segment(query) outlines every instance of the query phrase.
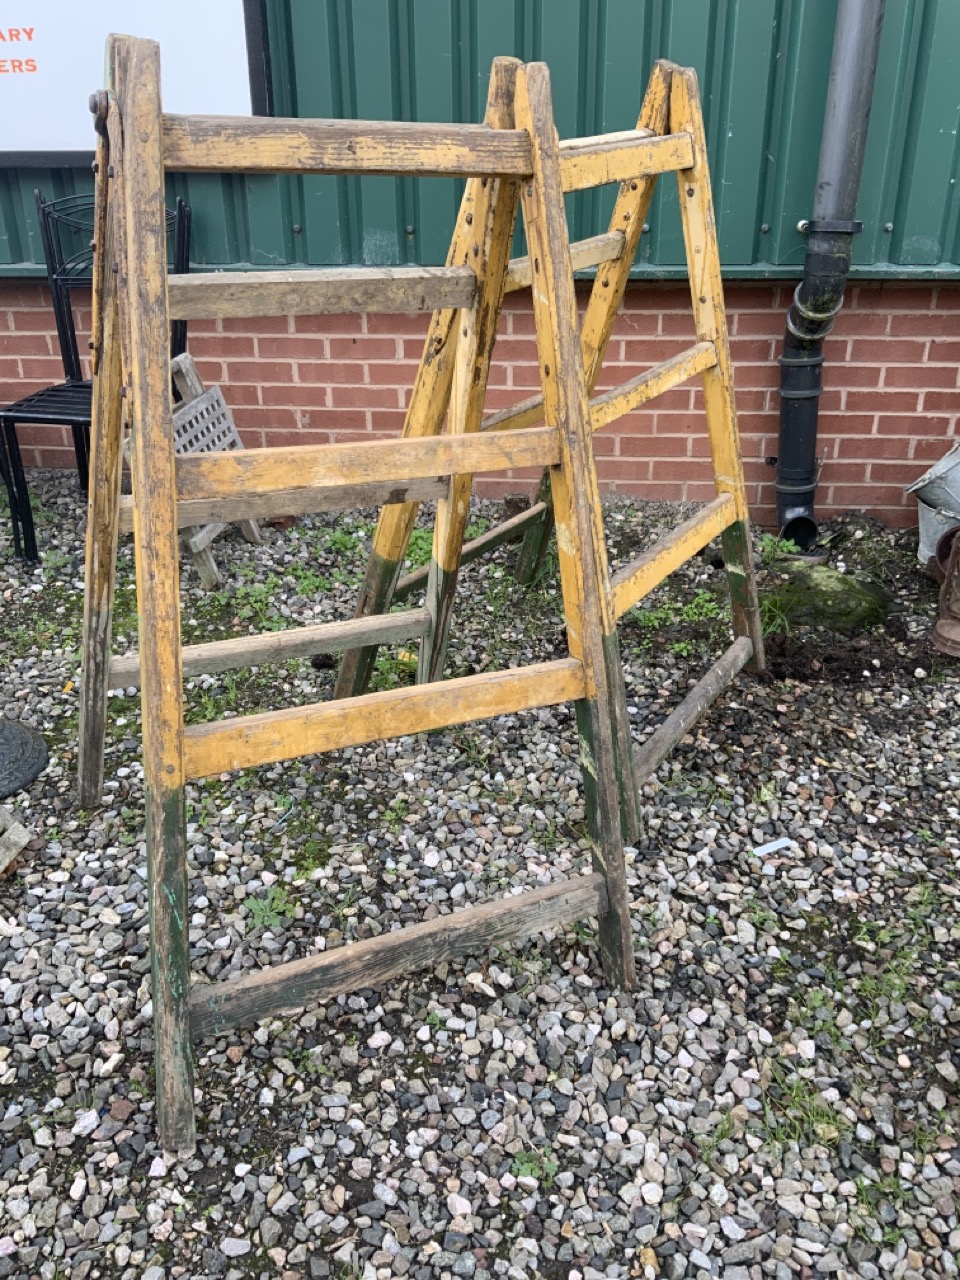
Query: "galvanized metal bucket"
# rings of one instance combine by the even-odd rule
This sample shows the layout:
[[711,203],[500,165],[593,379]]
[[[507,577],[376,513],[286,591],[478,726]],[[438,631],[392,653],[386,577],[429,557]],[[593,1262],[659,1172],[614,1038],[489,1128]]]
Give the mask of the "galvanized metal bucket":
[[919,537],[918,560],[923,567],[933,572],[931,561],[936,564],[936,550],[939,539],[945,532],[960,525],[960,512],[940,509],[931,506],[922,500],[918,500],[919,526]]
[[951,512],[960,511],[960,443],[957,443],[921,477],[907,488],[907,492],[916,495],[921,502],[932,508]]

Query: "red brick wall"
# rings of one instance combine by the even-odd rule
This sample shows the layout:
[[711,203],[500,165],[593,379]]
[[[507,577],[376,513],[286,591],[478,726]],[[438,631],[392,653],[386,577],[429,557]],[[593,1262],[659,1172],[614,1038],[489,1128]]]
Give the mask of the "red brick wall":
[[[960,284],[914,285],[864,283],[851,285],[844,310],[827,345],[818,449],[824,457],[817,512],[819,516],[860,508],[897,524],[915,522],[915,504],[902,490],[960,436]],[[190,345],[205,381],[222,383],[247,446],[369,439],[371,433],[399,433],[406,398],[420,356],[425,320],[420,317],[369,315],[287,318],[191,324]],[[690,383],[600,433],[595,439],[600,477],[607,490],[638,498],[703,499],[712,493],[700,392]],[[765,524],[773,521],[773,469],[764,460],[777,452],[777,355],[792,284],[729,283],[726,290],[748,496],[755,517]],[[686,285],[632,285],[611,342],[600,388],[613,386],[694,341]],[[0,404],[62,376],[51,313],[41,285],[0,282]],[[531,394],[537,383],[532,317],[524,294],[510,298],[495,348],[488,408],[501,409]],[[54,427],[20,428],[26,465],[73,465],[68,430]],[[481,491],[492,497],[521,488],[517,477],[484,481]]]

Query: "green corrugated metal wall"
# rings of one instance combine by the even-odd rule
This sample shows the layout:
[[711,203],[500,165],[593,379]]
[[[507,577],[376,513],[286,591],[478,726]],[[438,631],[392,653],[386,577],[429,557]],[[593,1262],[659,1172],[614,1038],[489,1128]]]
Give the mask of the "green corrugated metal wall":
[[[724,269],[728,276],[798,275],[805,246],[795,224],[809,213],[836,10],[835,0],[267,0],[276,114],[463,121],[481,118],[491,60],[498,52],[550,63],[560,136],[586,135],[633,125],[650,65],[658,55],[697,67],[704,101]],[[856,274],[902,276],[960,275],[960,195],[957,190],[960,95],[960,2],[956,0],[888,0],[859,212],[866,227],[855,243]],[[193,177],[179,178],[175,188],[194,208],[193,260],[198,266],[426,262],[443,261],[460,190],[450,179]],[[90,187],[89,173],[62,171],[8,171],[0,175],[0,274],[24,274],[41,259],[31,195],[35,185],[56,196]],[[638,275],[668,275],[681,271],[682,251],[673,178],[667,178],[654,202]],[[570,199],[571,233],[577,238],[604,230],[612,194],[602,190]]]

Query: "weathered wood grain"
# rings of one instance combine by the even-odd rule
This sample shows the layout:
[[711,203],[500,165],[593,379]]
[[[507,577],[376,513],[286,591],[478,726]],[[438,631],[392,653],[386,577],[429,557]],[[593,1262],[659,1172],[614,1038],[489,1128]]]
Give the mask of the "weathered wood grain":
[[406,735],[573,700],[584,696],[583,666],[572,658],[527,667],[464,677],[437,684],[394,689],[352,698],[188,727],[186,731],[187,776],[195,778]]
[[695,345],[689,349],[655,366],[623,384],[591,399],[590,404],[591,423],[594,431],[599,430],[669,390],[681,385],[691,377],[716,363],[716,354],[712,344],[703,342]]
[[193,1036],[221,1035],[228,1030],[273,1015],[288,1014],[311,1003],[321,1003],[360,988],[379,989],[387,982],[414,970],[475,953],[573,921],[599,916],[606,910],[606,888],[602,876],[594,873],[450,914],[326,952],[296,960],[240,978],[213,984],[196,984],[191,995]]
[[736,519],[736,502],[731,494],[721,494],[659,540],[651,547],[615,573],[612,578],[614,609],[618,618],[635,605],[668,576],[727,529]]
[[687,134],[656,136],[644,129],[569,140],[560,143],[562,186],[567,193],[614,182],[620,183],[688,168],[692,160],[691,140]]
[[749,636],[754,646],[750,666],[757,671],[764,668],[764,649],[751,547],[734,396],[733,368],[730,356],[714,210],[707,158],[707,148],[696,74],[692,68],[672,68],[670,112],[671,128],[689,133],[693,144],[693,164],[678,175],[678,191],[697,340],[714,344],[718,361],[702,373],[704,403],[717,493],[731,493],[736,501],[738,521],[725,531],[723,545],[731,597],[734,633]]
[[115,38],[117,86],[124,138],[136,140],[136,163],[124,163],[116,194],[125,231],[118,286],[129,324],[121,326],[129,382],[127,399],[131,424],[136,574],[142,666],[143,752],[158,1124],[163,1149],[186,1155],[196,1147],[189,1017],[189,955],[177,529],[166,285],[166,224],[161,143],[159,47],[152,41],[121,37]]
[[520,431],[481,435],[376,440],[360,443],[286,447],[180,456],[176,461],[178,499],[184,501],[213,498],[246,498],[299,488],[334,489],[380,481],[403,482],[465,472],[486,472],[533,465],[553,465],[558,459],[560,447],[557,430],[548,427]]
[[666,756],[700,719],[705,711],[749,661],[752,655],[752,642],[746,636],[738,637],[674,710],[644,743],[635,748],[633,761],[636,781],[639,786],[655,771]]
[[529,140],[522,131],[495,130],[485,125],[338,120],[165,115],[163,119],[164,162],[168,171],[209,171],[318,173],[410,174],[417,176],[522,176],[529,172]]
[[532,292],[546,421],[558,425],[561,443],[561,464],[551,470],[564,615],[571,654],[582,659],[586,688],[576,707],[587,811],[595,869],[605,876],[609,909],[600,917],[600,945],[607,982],[629,989],[636,980],[622,844],[618,780],[622,775],[612,681],[622,681],[606,558],[599,491],[590,430],[586,382],[568,240],[548,68],[543,64],[528,64],[517,73],[516,121],[531,134],[533,169],[531,182],[522,186],[522,208],[529,252],[534,264]]
[[436,309],[470,307],[475,299],[476,277],[467,267],[415,267],[336,267],[267,271],[223,271],[169,276],[170,316],[175,319],[240,318],[281,315],[312,315],[360,312],[383,313],[419,313]]
[[[441,477],[429,477],[397,484],[393,481],[378,481],[336,489],[286,489],[243,497],[198,499],[179,502],[177,508],[178,527],[187,528],[212,522],[241,522],[247,518],[267,518],[277,516],[297,516],[326,511],[348,510],[392,503],[416,503],[436,500],[444,494],[447,482]],[[131,497],[120,497],[120,533],[131,533],[133,528],[133,510]]]
[[[182,650],[183,675],[187,677],[305,657],[320,653],[335,653],[361,643],[395,643],[422,636],[430,623],[430,616],[425,607],[366,619],[353,619],[185,646]],[[134,686],[140,683],[140,654],[134,651],[112,659],[109,674],[109,688]]]
[[122,426],[120,388],[123,381],[115,273],[111,270],[115,252],[114,178],[108,175],[121,167],[121,155],[111,156],[107,138],[98,134],[96,191],[97,223],[94,252],[93,291],[97,316],[93,328],[95,345],[93,352],[94,379],[91,423],[82,637],[82,668],[79,703],[78,794],[81,807],[93,810],[100,804],[103,792],[108,680],[119,525],[119,506],[122,466]]
[[[570,247],[570,262],[572,271],[581,271],[619,258],[623,251],[624,239],[622,232],[612,231],[572,243]],[[531,283],[531,268],[529,256],[523,256],[511,260],[508,267],[505,289],[508,293],[529,287]]]

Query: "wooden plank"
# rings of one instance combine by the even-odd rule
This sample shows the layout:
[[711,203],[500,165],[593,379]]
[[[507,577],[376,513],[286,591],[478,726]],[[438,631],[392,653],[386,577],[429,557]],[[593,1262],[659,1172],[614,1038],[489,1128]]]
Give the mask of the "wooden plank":
[[193,1036],[221,1035],[231,1029],[270,1016],[289,1014],[309,1004],[326,1002],[342,994],[364,988],[378,988],[403,974],[475,953],[570,922],[602,915],[606,908],[606,889],[602,876],[594,873],[445,915],[392,932],[219,983],[194,985],[191,998]]
[[[398,484],[391,481],[381,481],[339,489],[288,489],[246,497],[199,499],[179,502],[177,508],[178,527],[187,528],[211,522],[228,523],[250,518],[267,518],[275,516],[298,516],[327,511],[346,510],[392,503],[415,503],[438,500],[446,491],[446,481],[438,476]],[[131,498],[125,496],[120,498],[120,533],[131,533],[133,528],[133,510]]]
[[707,158],[707,148],[696,74],[692,68],[674,68],[671,80],[670,127],[689,133],[693,143],[693,164],[678,175],[678,191],[697,340],[715,344],[717,363],[702,372],[703,395],[717,494],[729,493],[735,498],[738,520],[724,532],[724,547],[735,634],[749,636],[753,646],[751,665],[756,671],[764,669],[764,648],[750,537],[734,397],[733,371],[728,340],[714,210]]
[[700,719],[705,711],[748,662],[752,656],[752,643],[748,637],[739,637],[727,650],[648,739],[634,750],[634,771],[637,784],[641,785],[655,771],[666,756]]
[[[446,433],[452,437],[470,437],[478,431],[482,417],[492,351],[497,332],[512,239],[517,219],[519,185],[516,180],[503,179],[482,189],[474,210],[474,240],[465,257],[477,278],[476,306],[461,312]],[[471,470],[466,468],[450,477],[448,493],[437,504],[425,602],[433,622],[420,646],[417,679],[422,684],[442,678],[452,616],[465,529],[469,513],[472,479]],[[506,130],[514,126],[515,64],[498,64],[501,73],[506,72],[503,85],[494,88],[495,99],[500,105],[495,125]]]
[[117,58],[117,89],[124,137],[136,139],[136,163],[125,164],[117,187],[124,242],[119,268],[120,306],[128,311],[128,324],[121,324],[129,382],[126,404],[131,423],[136,576],[143,674],[142,698],[146,833],[158,1126],[163,1150],[186,1156],[196,1148],[188,998],[190,981],[178,561],[168,317],[166,294],[166,224],[161,144],[159,48],[151,41],[116,36],[111,44]]
[[681,385],[691,377],[716,364],[716,354],[712,343],[702,342],[661,363],[623,384],[591,399],[590,403],[591,423],[594,431],[599,430],[669,390]]
[[[395,643],[422,636],[431,622],[427,609],[419,608],[368,619],[354,619],[184,646],[182,650],[182,664],[184,677],[284,661],[320,653],[338,652],[361,643]],[[110,688],[134,686],[140,683],[140,655],[136,651],[112,659],[109,675]]]
[[650,548],[614,574],[612,580],[613,597],[616,616],[620,617],[673,572],[727,529],[737,519],[735,499],[729,494],[722,494],[679,525]]
[[[698,343],[685,351],[657,365],[618,387],[591,398],[589,403],[592,428],[597,430],[670,389],[681,384],[696,374],[716,363],[716,353],[711,343]],[[515,405],[487,416],[482,423],[482,431],[523,430],[543,419],[543,396],[537,394],[520,401]]]
[[360,443],[286,447],[189,455],[177,457],[177,490],[179,501],[213,498],[246,498],[294,489],[333,489],[366,484],[380,478],[399,484],[407,481],[466,472],[488,472],[533,465],[550,466],[559,460],[560,442],[556,429],[546,428],[482,435],[376,440]]
[[[598,265],[618,259],[623,252],[624,242],[623,233],[616,230],[572,243],[570,247],[570,257],[571,269],[575,271],[585,270]],[[505,289],[508,293],[529,287],[531,283],[531,270],[529,256],[525,256],[510,260]]]
[[[459,313],[449,309],[435,312],[425,339],[422,356],[408,405],[402,432],[404,438],[439,435],[449,406],[457,341]],[[356,616],[384,612],[390,607],[418,510],[416,502],[383,506],[379,517],[372,548],[356,607]],[[483,178],[474,178],[466,183],[447,259],[447,266],[461,265],[471,257],[477,240],[478,215],[481,208],[489,208],[489,193]],[[498,58],[493,61],[485,115],[485,125],[496,130],[508,116],[518,60]],[[376,660],[376,647],[369,646],[344,653],[335,687],[335,697],[357,696],[366,688]]]
[[493,130],[486,125],[177,115],[163,115],[164,162],[168,171],[215,171],[336,174],[341,173],[479,176],[526,175],[530,168],[530,148],[528,136],[520,130]]
[[521,190],[527,243],[534,266],[532,291],[546,422],[558,424],[562,449],[561,465],[551,470],[563,604],[570,653],[583,659],[584,693],[576,708],[585,796],[595,870],[604,875],[609,907],[600,917],[600,946],[606,981],[615,986],[631,988],[636,979],[622,843],[618,781],[623,774],[612,682],[622,679],[606,559],[599,491],[589,422],[587,387],[578,324],[573,276],[569,266],[569,245],[547,66],[526,64],[517,75],[516,123],[530,130],[534,176]]
[[581,663],[571,658],[516,669],[464,677],[437,684],[394,689],[352,698],[188,727],[186,731],[187,774],[193,779],[298,757],[508,714],[576,699],[584,694],[584,678]]
[[646,129],[568,140],[560,144],[562,186],[565,193],[615,182],[620,183],[688,168],[693,161],[690,135],[682,134],[654,137]]
[[[460,567],[485,555],[504,544],[518,539],[529,524],[541,517],[546,505],[540,501],[517,515],[463,544],[460,557]],[[399,579],[394,595],[394,601],[399,602],[426,585],[430,565],[424,565]]]
[[[83,660],[79,702],[78,792],[80,805],[87,810],[99,807],[103,793],[107,698],[119,524],[119,506],[122,468],[122,430],[120,393],[122,374],[116,280],[112,267],[116,251],[114,194],[115,180],[107,175],[112,156],[105,137],[97,135],[97,235],[95,245],[93,294],[96,302],[93,399],[91,420],[82,641]],[[114,174],[121,165],[121,155],[113,155]]]
[[334,267],[314,269],[240,272],[228,271],[169,276],[170,315],[175,319],[236,318],[282,315],[342,314],[360,311],[379,313],[418,313],[443,308],[461,308],[473,305],[477,278],[468,267]]

